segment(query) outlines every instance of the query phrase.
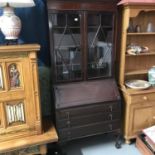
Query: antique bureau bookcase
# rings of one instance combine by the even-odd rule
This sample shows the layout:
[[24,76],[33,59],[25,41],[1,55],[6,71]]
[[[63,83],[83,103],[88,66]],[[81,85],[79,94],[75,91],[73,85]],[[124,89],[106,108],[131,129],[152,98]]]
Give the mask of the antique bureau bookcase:
[[39,92],[38,83],[38,75],[36,53],[40,48],[40,46],[36,44],[30,44],[28,45],[18,45],[0,46],[0,143],[3,142],[28,136],[40,134],[42,133],[41,117],[40,108]]
[[111,132],[120,133],[121,125],[121,102],[120,97],[114,77],[115,44],[116,31],[115,30],[117,11],[116,7],[117,1],[113,0],[103,0],[93,1],[81,0],[77,1],[69,0],[65,1],[55,0],[48,0],[47,6],[48,6],[49,31],[51,56],[53,79],[53,84],[55,100],[56,127],[58,132],[59,140],[62,141],[66,141],[88,136]]
[[[125,3],[121,5],[123,18],[122,16],[121,44],[120,57],[119,63],[120,61],[119,69],[120,67],[119,76],[119,82],[121,90],[125,100],[124,105],[124,136],[126,143],[130,143],[130,140],[136,137],[136,136],[142,129],[150,126],[155,124],[155,88],[151,87],[148,89],[140,90],[136,90],[126,87],[125,82],[131,80],[148,80],[148,71],[155,63],[155,30],[147,30],[150,22],[155,28],[155,3],[149,3],[149,0],[144,2],[138,3]],[[148,52],[142,52],[137,54],[127,53],[127,46],[133,44],[140,46],[148,47]],[[137,32],[137,29],[133,29],[132,27],[136,28],[138,24],[140,28]]]

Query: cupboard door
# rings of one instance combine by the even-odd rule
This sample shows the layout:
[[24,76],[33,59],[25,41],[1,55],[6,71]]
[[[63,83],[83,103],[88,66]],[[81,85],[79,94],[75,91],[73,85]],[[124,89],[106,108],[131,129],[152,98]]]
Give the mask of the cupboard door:
[[50,14],[49,19],[49,25],[51,32],[50,36],[52,37],[53,50],[54,66],[55,74],[55,78],[56,82],[62,82],[77,81],[82,80],[82,73],[81,68],[82,70],[82,66],[81,59],[82,61],[81,55],[82,57],[81,50],[81,34],[80,23],[81,25],[80,18],[80,14],[77,12],[61,12],[57,13],[54,13]]
[[136,133],[143,131],[141,130],[147,127],[152,125],[153,123],[153,118],[155,113],[154,111],[155,105],[152,104],[154,103],[151,103],[147,102],[149,103],[144,102],[146,103],[132,105],[131,108],[131,109],[130,113],[132,114],[129,119],[129,125],[130,123],[129,130],[129,136],[132,136],[138,134]]

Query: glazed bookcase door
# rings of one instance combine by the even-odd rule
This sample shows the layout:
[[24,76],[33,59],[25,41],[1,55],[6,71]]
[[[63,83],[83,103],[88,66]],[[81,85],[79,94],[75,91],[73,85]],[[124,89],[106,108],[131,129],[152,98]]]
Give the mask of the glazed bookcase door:
[[112,59],[113,43],[114,29],[114,25],[113,27],[114,20],[113,13],[107,12],[101,12],[99,13],[89,13],[88,16],[88,79],[91,78],[108,77],[112,76]]
[[77,81],[82,80],[82,74],[81,67],[82,69],[81,55],[82,57],[81,50],[81,45],[80,22],[80,14],[75,12],[61,12],[57,13],[54,13],[49,16],[51,32],[51,36],[53,37],[53,49],[54,53],[53,55],[54,59],[54,63],[55,77],[56,82],[62,82]]

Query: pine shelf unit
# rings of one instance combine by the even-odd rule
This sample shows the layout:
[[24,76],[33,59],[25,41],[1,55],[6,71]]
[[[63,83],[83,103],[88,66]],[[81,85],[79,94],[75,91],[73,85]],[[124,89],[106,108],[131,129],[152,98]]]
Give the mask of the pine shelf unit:
[[[141,132],[142,129],[151,125],[155,124],[155,110],[154,112],[155,104],[155,88],[151,87],[149,89],[141,90],[137,90],[131,89],[126,87],[125,82],[129,80],[135,80],[133,79],[142,80],[148,80],[148,71],[151,67],[155,65],[155,42],[154,44],[155,36],[155,32],[147,32],[147,27],[150,21],[155,28],[155,23],[154,19],[155,15],[155,3],[151,4],[143,3],[129,3],[122,4],[120,7],[122,10],[122,19],[121,40],[119,66],[119,81],[120,89],[124,98],[124,102],[123,106],[124,112],[124,136],[126,143],[130,143],[132,138],[136,138],[136,135]],[[127,54],[127,45],[133,44],[145,47],[148,47],[148,51],[144,53],[140,53],[135,55],[131,55]],[[130,32],[128,31],[129,26],[132,20],[132,26],[136,27],[136,25],[140,25],[140,32],[134,32],[136,31]]]

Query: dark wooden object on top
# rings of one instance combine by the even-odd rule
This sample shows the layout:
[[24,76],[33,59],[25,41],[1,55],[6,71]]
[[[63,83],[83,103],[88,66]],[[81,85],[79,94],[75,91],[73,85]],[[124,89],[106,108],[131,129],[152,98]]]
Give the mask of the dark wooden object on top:
[[[58,131],[59,141],[67,141],[88,136],[112,132],[121,133],[121,100],[115,80],[114,75],[115,51],[116,47],[115,43],[116,33],[117,5],[117,0],[90,0],[92,1],[82,0],[77,1],[69,0],[64,1],[60,0],[48,0],[47,3],[48,8],[49,28],[50,44],[53,79],[53,83],[55,99],[56,127]],[[119,142],[115,146],[120,147]]]

